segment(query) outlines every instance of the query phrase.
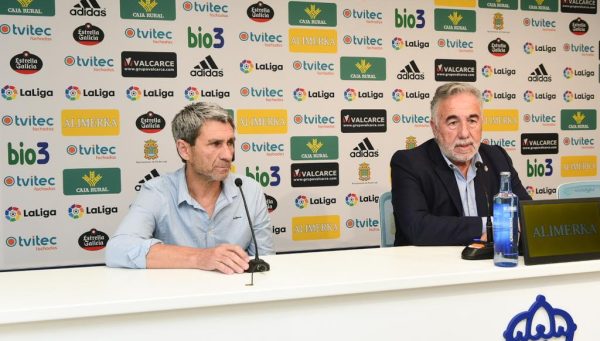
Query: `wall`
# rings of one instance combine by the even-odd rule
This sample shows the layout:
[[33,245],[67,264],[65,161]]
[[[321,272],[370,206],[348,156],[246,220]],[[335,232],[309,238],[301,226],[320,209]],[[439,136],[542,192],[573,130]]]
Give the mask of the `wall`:
[[415,147],[430,138],[429,102],[436,87],[449,80],[473,82],[485,94],[484,142],[507,148],[523,181],[535,199],[552,198],[559,183],[598,178],[597,119],[599,88],[599,55],[597,3],[553,0],[486,0],[388,1],[345,1],[340,3],[224,1],[7,0],[0,4],[1,137],[2,207],[6,217],[1,220],[0,269],[8,269],[102,263],[104,245],[117,226],[143,182],[181,167],[170,132],[170,119],[184,106],[194,101],[213,101],[233,111],[237,126],[235,171],[258,178],[268,196],[278,252],[379,245],[378,195],[389,190],[389,159],[395,150]]

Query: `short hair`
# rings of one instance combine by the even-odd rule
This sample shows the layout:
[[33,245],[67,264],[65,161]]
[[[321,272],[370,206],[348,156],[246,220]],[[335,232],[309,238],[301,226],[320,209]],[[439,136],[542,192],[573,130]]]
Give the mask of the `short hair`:
[[206,102],[198,102],[186,106],[178,113],[174,117],[171,124],[172,133],[175,141],[181,139],[193,146],[198,136],[200,130],[206,121],[216,121],[224,123],[229,123],[234,130],[235,130],[233,119],[225,109],[214,103]]
[[475,96],[478,100],[481,108],[483,104],[480,90],[469,84],[463,83],[454,82],[452,83],[447,83],[442,85],[437,88],[434,96],[431,102],[431,119],[437,124],[438,123],[437,119],[439,116],[438,109],[440,101],[441,102],[452,96],[462,93],[469,93]]

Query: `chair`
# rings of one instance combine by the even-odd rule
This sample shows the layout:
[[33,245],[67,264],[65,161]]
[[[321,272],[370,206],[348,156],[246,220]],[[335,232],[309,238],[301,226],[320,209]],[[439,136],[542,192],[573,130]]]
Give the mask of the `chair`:
[[560,184],[557,189],[557,196],[559,199],[578,198],[600,197],[600,180],[593,180],[589,181],[582,181],[566,183]]
[[393,212],[393,208],[391,200],[392,198],[391,192],[385,192],[380,196],[379,203],[380,223],[381,239],[380,247],[389,247],[394,246],[395,234],[396,230],[395,226],[395,222]]

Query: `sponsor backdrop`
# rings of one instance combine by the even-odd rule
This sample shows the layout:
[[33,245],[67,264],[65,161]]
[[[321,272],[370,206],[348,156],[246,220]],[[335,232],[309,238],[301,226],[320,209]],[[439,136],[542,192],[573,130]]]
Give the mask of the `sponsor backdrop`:
[[181,167],[170,132],[170,120],[182,107],[196,101],[215,101],[231,111],[237,126],[235,171],[256,179],[264,188],[271,214],[277,251],[282,252],[379,245],[380,233],[378,202],[381,193],[390,190],[389,159],[395,150],[415,147],[429,138],[429,102],[436,87],[447,81],[473,82],[484,94],[484,142],[507,148],[524,183],[535,199],[554,198],[558,183],[598,178],[597,120],[599,88],[599,22],[596,0],[479,0],[303,2],[293,1],[67,0],[5,0],[0,3],[1,81],[0,115],[1,203],[0,269],[10,269],[103,263],[103,248],[144,182]]

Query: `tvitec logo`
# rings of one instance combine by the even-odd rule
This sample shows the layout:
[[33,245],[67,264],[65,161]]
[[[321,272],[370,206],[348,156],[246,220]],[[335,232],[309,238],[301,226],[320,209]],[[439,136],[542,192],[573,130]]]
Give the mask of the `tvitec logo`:
[[335,63],[327,63],[319,61],[294,60],[292,64],[293,69],[297,71],[307,71],[316,73],[318,75],[324,75],[333,76],[335,69]]
[[35,175],[28,177],[15,176],[15,177],[9,175],[9,176],[4,177],[3,182],[6,187],[10,188],[14,186],[21,188],[31,188],[35,191],[54,191],[56,184],[56,179],[53,177],[40,177]]
[[0,34],[7,35],[11,34],[17,36],[29,36],[30,40],[39,41],[51,41],[52,32],[52,28],[49,27],[37,26],[30,24],[25,25],[21,26],[14,24],[11,25],[7,24],[0,24]]
[[342,12],[343,17],[349,19],[353,19],[365,21],[366,23],[373,24],[381,24],[383,19],[383,12],[375,12],[368,9],[356,10],[358,9],[344,9]]
[[212,17],[228,17],[229,9],[229,5],[223,4],[215,4],[211,2],[207,2],[201,3],[194,1],[184,1],[182,5],[183,9],[188,12],[195,12],[204,14],[205,13]]
[[64,64],[70,67],[79,67],[84,68],[91,69],[96,72],[115,72],[114,66],[115,66],[113,58],[106,58],[94,56],[87,57],[83,57],[78,55],[69,55],[64,58]]
[[54,131],[54,117],[42,117],[34,115],[23,116],[13,115],[3,115],[2,118],[2,124],[5,126],[28,127],[32,127],[32,131]]
[[302,125],[316,126],[319,128],[335,128],[335,122],[336,124],[335,116],[330,115],[314,114],[297,114],[293,116],[293,121],[295,124]]

